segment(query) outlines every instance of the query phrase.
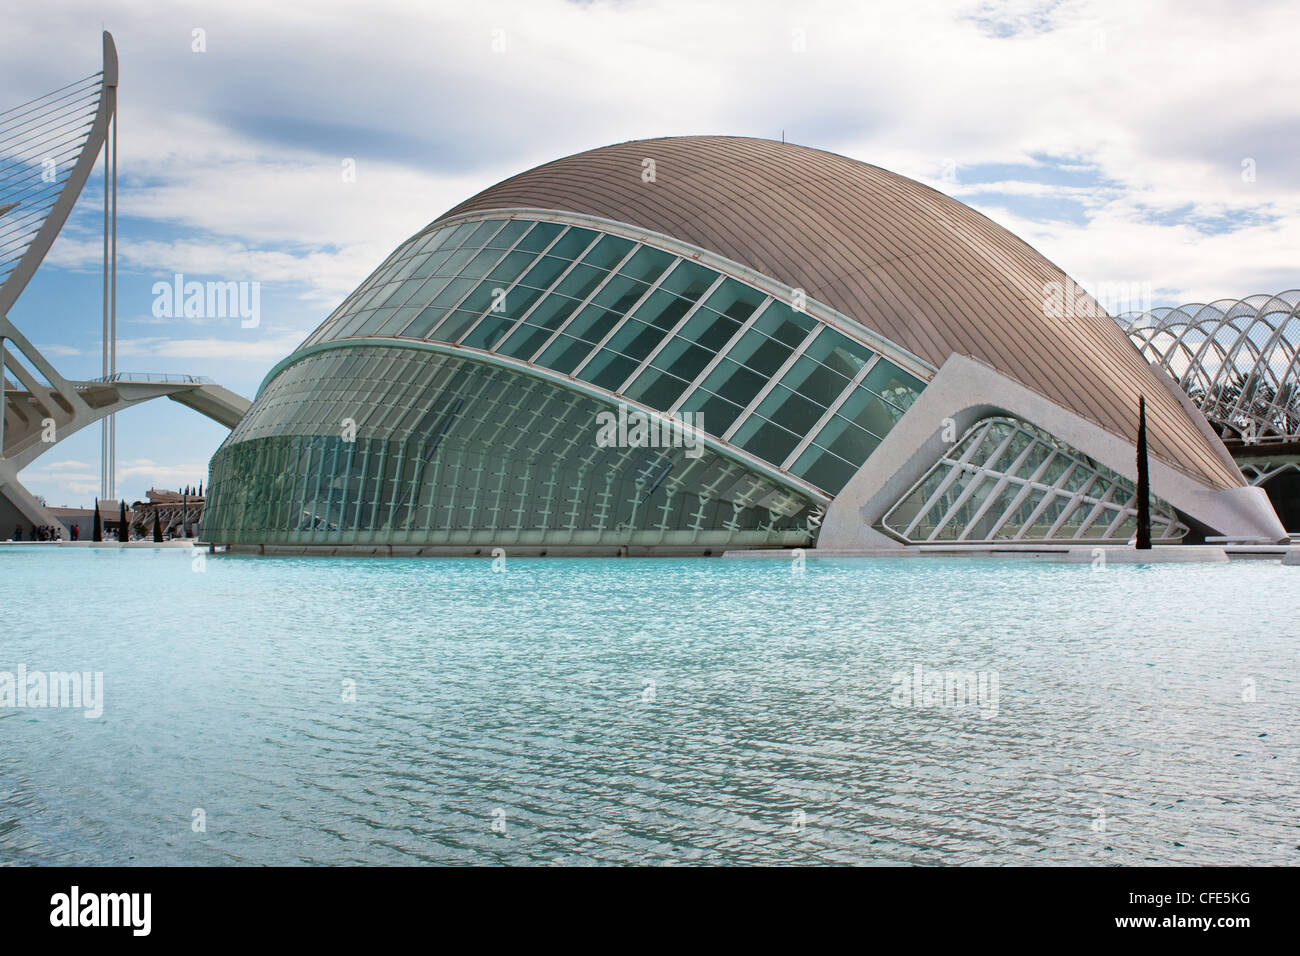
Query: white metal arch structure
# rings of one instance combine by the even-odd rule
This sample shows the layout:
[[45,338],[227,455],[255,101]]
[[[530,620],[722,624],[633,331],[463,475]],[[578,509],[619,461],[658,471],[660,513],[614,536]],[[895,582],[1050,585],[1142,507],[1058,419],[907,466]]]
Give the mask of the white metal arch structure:
[[1237,300],[1226,299],[1207,304],[1196,303],[1121,316],[1118,321],[1149,360],[1160,364],[1225,436],[1239,436],[1249,441],[1300,440],[1300,290],[1290,290],[1273,295],[1260,294]]
[[[111,180],[105,170],[108,196],[116,177],[114,136],[109,135],[115,120],[119,62],[111,34],[103,33],[103,67],[99,72],[0,113],[0,424],[0,529],[7,529],[16,521],[54,526],[55,517],[17,481],[17,473],[63,438],[136,403],[165,395],[233,428],[249,405],[248,401],[210,382],[192,377],[121,376],[107,357],[104,379],[91,382],[66,380],[10,319],[8,315],[49,251],[75,205],[102,150],[114,165]],[[115,247],[115,219],[106,200],[105,219],[106,258],[104,340],[108,350],[116,335],[111,323],[114,299]]]

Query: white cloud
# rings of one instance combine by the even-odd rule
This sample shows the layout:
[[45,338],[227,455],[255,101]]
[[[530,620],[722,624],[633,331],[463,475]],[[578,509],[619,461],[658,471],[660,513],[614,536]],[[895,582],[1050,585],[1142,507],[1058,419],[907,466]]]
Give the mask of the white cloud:
[[[103,18],[116,33],[122,57],[122,214],[172,231],[134,230],[120,237],[122,265],[147,275],[182,272],[283,283],[312,305],[333,306],[397,243],[459,200],[515,171],[572,151],[630,138],[701,132],[773,136],[839,151],[950,190],[1019,232],[1073,275],[1139,276],[1184,297],[1249,293],[1298,284],[1296,220],[1300,220],[1300,121],[1291,69],[1299,11],[1284,1],[1217,7],[1167,0],[1135,5],[1122,0],[954,4],[936,0],[777,2],[499,0],[454,8],[389,1],[268,5],[240,0],[216,7],[143,10],[125,1],[82,2],[12,16],[13,53],[0,68],[13,99],[60,85],[54,66],[93,54],[72,44]],[[940,165],[1040,164],[1044,154],[1095,172],[1104,190],[1011,181],[976,186],[938,182]],[[1005,196],[1081,202],[1086,222],[1059,222],[1007,208]],[[54,260],[92,268],[98,263],[99,243],[83,234],[61,238]],[[1208,237],[1183,223],[1262,214],[1276,220]],[[190,30],[207,29],[207,53],[190,52]],[[341,163],[356,159],[357,182],[343,182]],[[1243,183],[1242,160],[1256,161],[1257,179]],[[50,58],[51,43],[68,55]]]
[[271,336],[229,339],[214,337],[187,339],[175,339],[166,337],[123,339],[118,340],[118,359],[149,357],[274,363],[288,354],[304,338],[300,332],[290,332]]

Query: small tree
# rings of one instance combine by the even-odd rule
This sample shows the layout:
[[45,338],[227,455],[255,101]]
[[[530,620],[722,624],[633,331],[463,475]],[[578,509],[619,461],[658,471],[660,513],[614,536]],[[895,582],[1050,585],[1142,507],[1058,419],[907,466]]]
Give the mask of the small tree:
[[127,525],[126,512],[123,498],[120,502],[120,512],[118,536],[119,543],[129,541],[129,530]]
[[1149,503],[1149,478],[1144,395],[1139,398],[1139,418],[1137,442],[1137,523],[1136,548],[1142,550],[1150,550],[1152,546],[1151,541],[1151,525]]
[[160,543],[164,541],[163,537],[158,510],[155,507],[154,515],[154,519],[152,536],[155,543]]
[[92,532],[92,542],[102,542],[103,538],[103,527],[97,499],[96,499],[93,519]]

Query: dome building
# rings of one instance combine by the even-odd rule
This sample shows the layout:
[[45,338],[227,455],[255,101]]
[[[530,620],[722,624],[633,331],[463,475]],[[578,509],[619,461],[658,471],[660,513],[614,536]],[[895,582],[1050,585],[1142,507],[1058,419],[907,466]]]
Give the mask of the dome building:
[[1285,535],[1263,492],[1250,486],[1194,403],[1143,357],[1114,320],[1035,250],[979,213],[917,182],[848,158],[792,144],[733,137],[683,137],[622,143],[557,160],[505,180],[456,206],[397,248],[265,381],[251,409],[213,458],[203,536],[216,545],[464,553],[496,547],[554,554],[718,553],[727,549],[802,547],[848,550],[950,544],[1126,542],[1136,528],[1134,443],[1139,395],[1146,397],[1155,540],[1196,540],[1206,533],[1277,540]]

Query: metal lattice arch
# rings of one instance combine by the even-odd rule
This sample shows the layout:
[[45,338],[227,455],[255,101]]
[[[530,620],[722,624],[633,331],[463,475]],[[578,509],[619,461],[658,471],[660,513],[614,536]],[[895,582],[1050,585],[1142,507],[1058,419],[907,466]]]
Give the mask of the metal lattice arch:
[[[879,167],[796,144],[727,136],[691,136],[627,142],[578,153],[523,172],[470,197],[403,242],[264,381],[252,408],[212,459],[203,534],[212,544],[240,547],[472,553],[499,546],[554,554],[715,553],[726,548],[816,547],[830,550],[909,547],[919,542],[914,527],[898,533],[880,519],[930,474],[949,467],[954,444],[983,421],[1015,422],[1008,442],[1033,445],[1012,467],[992,458],[957,460],[984,484],[955,498],[941,525],[954,541],[1125,541],[1130,529],[1137,407],[1146,398],[1153,493],[1167,541],[1190,529],[1276,540],[1285,534],[1261,489],[1250,488],[1220,439],[1099,307],[1051,315],[1044,306],[1044,287],[1073,287],[1068,276],[1017,237],[953,198]],[[611,416],[697,424],[698,441],[691,450],[633,439],[602,443],[598,421]],[[999,523],[985,534],[979,522],[996,506]],[[1007,524],[1024,510],[1024,533]]]
[[[0,532],[7,534],[15,524],[54,526],[59,522],[52,512],[18,480],[19,473],[60,441],[90,424],[103,423],[106,442],[111,442],[111,419],[116,413],[145,401],[165,396],[231,428],[249,407],[249,401],[211,382],[193,376],[122,373],[115,368],[115,263],[116,217],[116,132],[118,57],[111,34],[103,32],[103,69],[54,91],[0,112]],[[101,153],[105,160],[104,375],[96,379],[80,381],[65,378],[10,318],[13,307],[41,265],[76,204]],[[100,495],[112,496],[111,451],[106,455]]]
[[1124,315],[1118,319],[1145,356],[1162,367],[1225,435],[1235,435],[1252,442],[1273,440],[1300,441],[1300,290],[1290,290],[1273,295],[1259,294],[1237,300],[1225,299],[1206,304],[1191,304]]

